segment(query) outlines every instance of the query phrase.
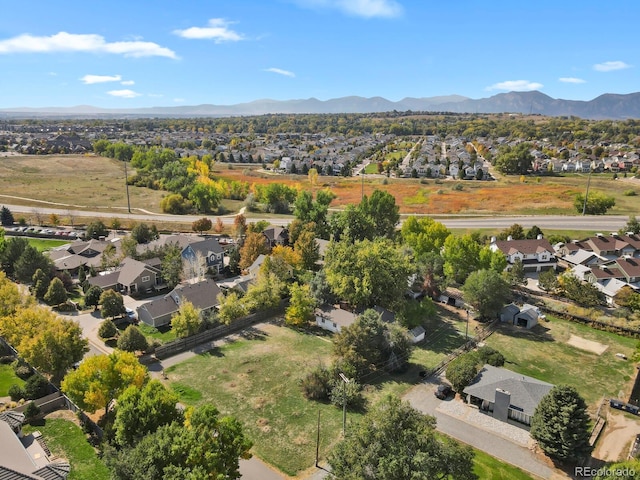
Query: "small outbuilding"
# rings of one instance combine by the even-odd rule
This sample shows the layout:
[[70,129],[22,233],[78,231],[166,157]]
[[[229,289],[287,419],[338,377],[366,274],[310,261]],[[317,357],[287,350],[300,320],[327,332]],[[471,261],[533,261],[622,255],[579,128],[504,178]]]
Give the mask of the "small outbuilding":
[[424,340],[426,333],[425,329],[420,324],[419,326],[413,328],[413,329],[409,330],[409,336],[411,340],[414,344],[418,343]]
[[316,324],[321,328],[338,334],[343,328],[353,324],[357,320],[357,315],[351,312],[332,305],[324,305],[315,309],[315,314]]

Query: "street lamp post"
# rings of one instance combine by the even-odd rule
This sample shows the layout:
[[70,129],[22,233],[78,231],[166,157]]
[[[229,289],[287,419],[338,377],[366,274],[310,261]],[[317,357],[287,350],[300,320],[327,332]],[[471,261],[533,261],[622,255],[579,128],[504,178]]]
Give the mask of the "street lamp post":
[[468,336],[469,318],[469,309],[466,309],[466,320],[465,337],[465,341],[468,341]]
[[346,391],[347,385],[350,381],[343,373],[339,373],[340,378],[342,379],[344,383],[343,388],[343,437],[345,437],[346,431]]

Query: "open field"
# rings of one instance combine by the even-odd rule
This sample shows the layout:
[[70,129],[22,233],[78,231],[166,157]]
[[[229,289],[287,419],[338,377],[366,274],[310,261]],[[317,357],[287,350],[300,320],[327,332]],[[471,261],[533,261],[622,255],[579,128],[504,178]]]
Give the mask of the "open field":
[[[632,388],[636,370],[633,362],[616,357],[615,353],[622,353],[631,358],[639,340],[593,329],[587,326],[559,319],[549,315],[550,322],[543,322],[529,331],[506,325],[502,325],[486,340],[486,344],[500,351],[506,358],[505,368],[554,384],[567,384],[575,387],[592,409],[596,408],[602,398],[614,398],[628,399]],[[572,335],[608,346],[601,355],[567,344]]]
[[[0,162],[0,202],[26,204],[35,208],[49,206],[76,210],[96,208],[112,209],[114,214],[126,212],[127,205],[124,175],[124,166],[121,162],[103,157],[79,155],[51,155],[49,156],[17,156],[3,157]],[[129,185],[129,190],[132,208],[140,208],[159,213],[159,203],[164,192]],[[11,198],[10,196],[34,199],[49,203],[31,202]]]
[[[338,440],[342,426],[342,411],[334,406],[306,400],[299,389],[299,380],[320,363],[330,364],[332,345],[329,337],[300,332],[284,327],[267,325],[249,336],[165,370],[171,385],[186,405],[212,403],[224,414],[231,414],[238,418],[253,441],[255,454],[289,475],[294,475],[312,466],[314,462],[318,410],[321,415],[321,435],[320,456],[325,458],[333,443]],[[368,402],[374,402],[382,396],[391,393],[400,396],[418,381],[420,370],[435,366],[450,351],[464,342],[464,336],[460,334],[458,327],[464,328],[464,322],[449,320],[444,321],[434,320],[427,328],[431,338],[413,352],[408,370],[399,376],[377,372],[366,379],[368,386],[364,394]],[[360,413],[348,412],[348,422],[360,418]]]
[[[523,184],[518,176],[503,177],[497,181],[488,182],[422,179],[397,179],[380,176],[365,176],[364,193],[371,194],[375,188],[387,191],[396,197],[401,213],[448,214],[574,214],[573,197],[586,189],[587,175],[572,174],[566,176],[527,178]],[[49,156],[19,156],[3,157],[0,166],[0,202],[15,203],[36,207],[55,206],[77,210],[103,208],[112,210],[115,216],[126,211],[126,199],[123,163],[114,160],[95,156],[71,155],[53,155]],[[302,175],[281,175],[257,172],[256,167],[227,166],[219,163],[213,169],[214,176],[256,184],[280,182],[306,189],[310,188],[307,177]],[[624,196],[623,191],[631,189],[640,191],[640,180],[630,178],[613,180],[610,175],[592,175],[591,190],[604,192],[615,197],[617,205],[609,212],[613,214],[636,213],[637,197]],[[331,207],[340,207],[361,201],[362,178],[319,177],[316,188],[330,188],[337,196]],[[131,208],[159,212],[159,203],[165,192],[130,186]],[[236,211],[242,204],[238,201],[223,201],[223,207],[229,211]],[[452,189],[457,184],[463,185],[461,190]]]
[[65,417],[74,415],[69,411],[60,411],[48,416],[45,420],[36,421],[32,424],[23,425],[23,431],[28,434],[34,431],[41,431],[47,445],[53,454],[67,460],[71,466],[71,471],[68,480],[108,480],[110,476],[109,471],[102,461],[98,458],[96,451],[87,441],[86,437],[79,426],[70,419],[66,418],[51,418],[55,416]]
[[9,395],[8,392],[9,388],[14,384],[19,384],[17,385],[23,386],[25,382],[21,379],[15,375],[13,367],[9,364],[0,364],[0,397],[5,397]]

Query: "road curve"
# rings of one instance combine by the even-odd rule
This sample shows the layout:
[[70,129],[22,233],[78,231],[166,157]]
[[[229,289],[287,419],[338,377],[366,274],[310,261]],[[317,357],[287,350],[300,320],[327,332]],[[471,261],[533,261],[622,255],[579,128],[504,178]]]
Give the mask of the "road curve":
[[[492,228],[503,229],[517,223],[526,228],[536,225],[542,229],[553,230],[586,230],[607,233],[619,230],[625,225],[628,217],[623,215],[582,216],[578,215],[507,215],[503,216],[433,215],[435,219],[452,229],[473,229]],[[146,213],[129,213],[125,210],[116,208],[108,208],[92,211],[4,204],[8,208],[14,213],[28,214],[33,215],[35,211],[43,215],[55,214],[63,218],[71,216],[79,218],[83,217],[112,218],[126,219],[149,222],[172,222],[191,223],[204,215],[178,215]],[[265,220],[274,225],[288,225],[294,217],[252,217],[248,214],[246,220],[251,221]],[[226,224],[233,224],[234,215],[225,215],[219,217]],[[208,215],[213,219],[217,216]]]

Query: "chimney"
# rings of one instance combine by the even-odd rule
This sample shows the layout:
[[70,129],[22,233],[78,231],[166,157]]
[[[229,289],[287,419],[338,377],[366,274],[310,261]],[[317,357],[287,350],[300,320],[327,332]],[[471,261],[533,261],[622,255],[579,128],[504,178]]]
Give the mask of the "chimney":
[[508,421],[508,415],[510,403],[510,392],[507,391],[500,388],[496,388],[495,395],[495,399],[493,413],[494,418],[506,422]]
[[596,237],[601,238],[602,238],[605,236],[601,233],[596,233]]
[[491,236],[493,237],[490,237],[490,241],[491,243],[495,243],[497,239],[495,236]]
[[541,240],[543,239],[543,235],[542,234],[538,234],[536,238],[537,240]]
[[510,234],[507,238],[507,241],[512,241],[513,239],[513,238]]

